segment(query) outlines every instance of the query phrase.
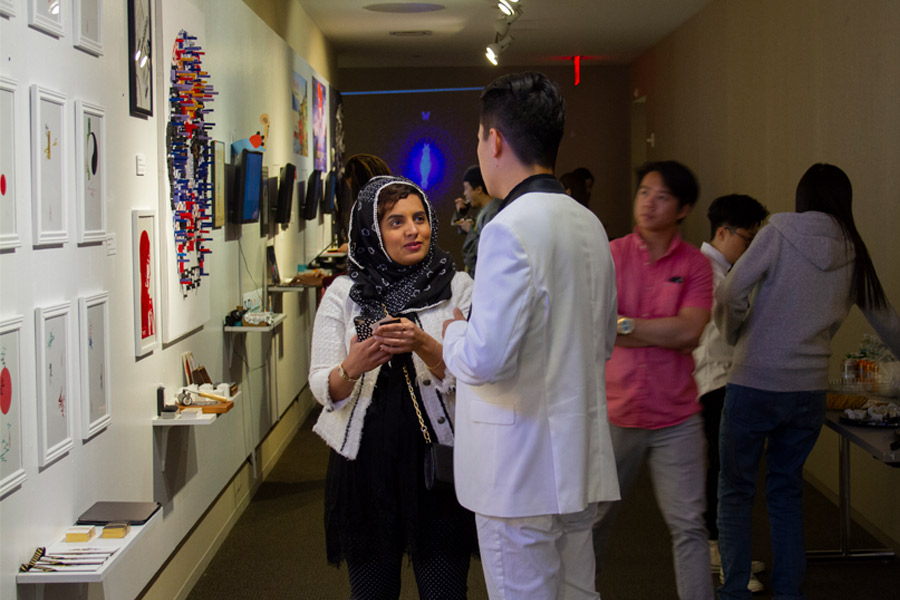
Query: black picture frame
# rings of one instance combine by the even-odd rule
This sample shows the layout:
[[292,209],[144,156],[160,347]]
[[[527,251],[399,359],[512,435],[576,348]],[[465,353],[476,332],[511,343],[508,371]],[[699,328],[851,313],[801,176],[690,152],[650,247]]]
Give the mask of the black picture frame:
[[152,18],[153,0],[127,0],[128,30],[128,55],[130,90],[130,115],[140,117],[153,117],[153,69]]

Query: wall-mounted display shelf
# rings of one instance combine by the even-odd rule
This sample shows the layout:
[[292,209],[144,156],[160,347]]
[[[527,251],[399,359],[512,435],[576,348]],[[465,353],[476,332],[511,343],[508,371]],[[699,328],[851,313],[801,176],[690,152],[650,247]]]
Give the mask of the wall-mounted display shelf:
[[273,285],[268,287],[267,290],[269,292],[287,293],[304,291],[308,289],[315,289],[322,286],[300,284],[302,285]]
[[104,538],[100,537],[101,526],[97,527],[97,533],[94,538],[86,542],[67,543],[64,536],[59,542],[47,547],[46,555],[56,555],[81,549],[101,549],[105,551],[115,551],[94,571],[66,571],[46,572],[33,570],[26,572],[18,573],[15,580],[19,584],[86,583],[102,582],[125,553],[132,548],[148,529],[161,520],[162,510],[158,510],[142,525],[132,525],[128,534],[122,538]]
[[[186,417],[180,412],[173,418],[163,418],[159,416],[153,418],[152,423],[153,427],[188,426],[193,426],[208,425],[215,421],[218,416],[228,411],[220,412],[204,412],[190,417]],[[227,397],[231,404],[229,408],[233,407],[235,401],[240,398],[242,392],[238,391],[234,396]]]
[[270,332],[281,324],[285,320],[286,316],[284,313],[274,314],[274,321],[272,325],[261,327],[263,326],[224,326],[224,332],[241,333],[259,333]]

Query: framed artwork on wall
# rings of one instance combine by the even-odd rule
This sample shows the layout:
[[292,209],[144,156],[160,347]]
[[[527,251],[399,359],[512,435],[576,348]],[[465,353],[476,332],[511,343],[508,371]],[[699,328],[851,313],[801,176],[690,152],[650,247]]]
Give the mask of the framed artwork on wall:
[[26,0],[28,7],[28,25],[38,30],[58,38],[64,37],[65,33],[64,19],[67,17],[67,3],[57,0]]
[[38,399],[38,426],[39,466],[44,467],[70,450],[74,446],[72,436],[70,371],[72,363],[69,347],[71,301],[47,307],[35,308],[36,363]]
[[15,0],[0,0],[0,15],[8,17],[16,17],[16,4]]
[[99,56],[103,55],[102,28],[102,0],[73,0],[73,45],[78,48],[92,55]]
[[26,478],[22,456],[22,432],[21,421],[22,399],[20,375],[20,334],[23,317],[17,316],[0,322],[0,498],[19,486]]
[[13,248],[21,245],[18,227],[18,201],[16,169],[16,115],[17,81],[0,76],[0,131],[4,132],[0,137],[0,249]]
[[60,93],[35,85],[31,85],[31,95],[32,193],[34,245],[57,244],[69,241],[67,226],[67,207],[65,201],[64,151],[67,146],[65,113],[66,97]]
[[128,52],[130,87],[130,111],[133,116],[153,116],[153,69],[152,46],[152,0],[127,0],[128,6],[128,31],[129,39]]
[[134,311],[135,355],[139,358],[151,352],[159,343],[155,308],[157,301],[156,273],[157,269],[156,252],[156,219],[154,211],[134,210],[132,214],[132,236]]
[[86,440],[107,427],[111,421],[109,383],[109,340],[108,293],[104,292],[93,295],[79,298],[79,317],[81,373],[81,388],[82,438]]
[[103,107],[77,100],[76,105],[76,160],[77,238],[78,243],[101,242],[106,239],[106,207],[105,186],[106,174],[105,111]]

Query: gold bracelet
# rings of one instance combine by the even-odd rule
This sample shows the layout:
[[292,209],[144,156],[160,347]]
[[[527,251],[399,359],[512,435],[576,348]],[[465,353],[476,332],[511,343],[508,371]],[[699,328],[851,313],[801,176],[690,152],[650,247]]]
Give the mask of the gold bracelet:
[[357,382],[359,380],[359,376],[356,378],[351,378],[347,373],[343,366],[342,361],[338,366],[338,373],[339,377],[345,381],[353,383]]
[[444,363],[444,361],[442,357],[441,360],[433,366],[429,365],[423,360],[423,362],[428,369],[433,371],[433,370],[437,368],[442,364]]

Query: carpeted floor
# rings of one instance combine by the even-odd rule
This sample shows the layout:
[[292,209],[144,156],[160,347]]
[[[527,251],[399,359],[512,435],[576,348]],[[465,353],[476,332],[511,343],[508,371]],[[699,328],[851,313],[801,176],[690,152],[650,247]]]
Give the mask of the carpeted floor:
[[[310,430],[317,414],[313,414],[299,431],[190,594],[188,600],[271,599],[291,598],[325,600],[349,598],[346,568],[336,569],[325,562],[322,505],[328,447]],[[598,578],[600,594],[605,600],[676,599],[669,537],[654,500],[651,483],[644,472],[630,501],[624,506],[611,538],[609,554]],[[812,600],[900,599],[900,561],[896,560],[810,562],[806,592]],[[839,543],[837,507],[808,485],[804,497],[808,549],[835,549]],[[754,512],[754,557],[771,564],[767,518],[760,498]],[[473,561],[469,576],[469,599],[487,599],[480,563]],[[876,547],[878,542],[855,525],[851,537],[854,547]],[[417,598],[413,574],[407,563],[403,576],[403,599]],[[771,598],[771,593],[763,592],[753,597],[760,600]],[[758,577],[768,585],[768,571]]]

